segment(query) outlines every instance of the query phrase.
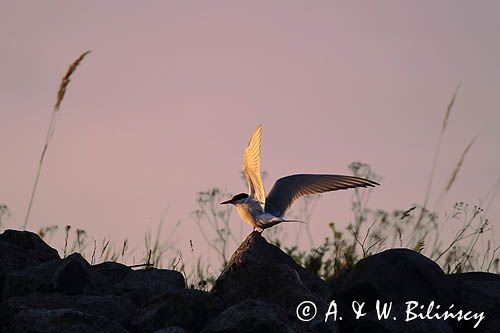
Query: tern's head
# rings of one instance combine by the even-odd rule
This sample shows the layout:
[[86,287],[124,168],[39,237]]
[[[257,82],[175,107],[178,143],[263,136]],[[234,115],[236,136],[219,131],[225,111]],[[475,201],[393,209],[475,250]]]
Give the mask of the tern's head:
[[245,193],[241,193],[234,196],[229,200],[219,203],[222,204],[231,204],[235,205],[241,203],[246,199],[250,196],[249,195]]

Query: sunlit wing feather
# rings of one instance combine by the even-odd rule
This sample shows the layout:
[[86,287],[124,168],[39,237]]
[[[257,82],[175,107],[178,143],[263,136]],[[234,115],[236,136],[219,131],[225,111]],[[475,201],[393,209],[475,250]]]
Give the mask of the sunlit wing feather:
[[373,181],[353,176],[335,175],[298,174],[297,174],[278,179],[269,193],[266,199],[265,206],[265,212],[270,213],[276,216],[283,216],[295,200],[302,196],[316,194],[331,191],[360,187],[372,187],[380,184]]
[[248,184],[249,190],[249,195],[254,197],[257,200],[264,206],[266,198],[261,176],[260,169],[260,153],[261,141],[262,125],[259,125],[254,131],[249,141],[244,153],[243,166],[243,171]]

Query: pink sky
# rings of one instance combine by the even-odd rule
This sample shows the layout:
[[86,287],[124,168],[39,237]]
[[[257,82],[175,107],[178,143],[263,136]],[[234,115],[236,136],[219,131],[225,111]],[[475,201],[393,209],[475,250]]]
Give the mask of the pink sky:
[[[139,245],[147,228],[155,228],[164,210],[168,207],[167,228],[181,218],[183,222],[177,241],[181,244],[202,239],[188,214],[194,209],[196,192],[216,185],[234,193],[246,191],[240,178],[243,150],[252,131],[258,123],[264,124],[262,156],[262,168],[269,173],[264,186],[269,189],[276,178],[293,173],[349,173],[346,166],[353,160],[368,162],[384,179],[381,187],[372,192],[372,207],[403,210],[423,200],[433,154],[445,109],[457,83],[463,82],[442,145],[432,200],[445,185],[466,144],[480,132],[443,207],[450,208],[454,201],[477,203],[500,177],[500,91],[500,42],[500,1],[339,2],[323,1],[202,1],[84,2],[52,1],[2,1],[0,8],[0,90],[1,124],[0,202],[9,205],[12,215],[5,223],[12,229],[22,224],[57,88],[67,67],[83,50],[92,49],[70,84],[46,159],[28,228],[35,230],[46,224],[71,225],[98,237],[108,235],[119,243],[124,237]],[[350,192],[343,191],[322,196],[310,223],[317,241],[327,234],[327,222],[334,221],[345,227],[350,219]],[[497,198],[490,209],[490,220],[495,223],[500,214],[500,202]],[[233,213],[233,224],[244,223]]]

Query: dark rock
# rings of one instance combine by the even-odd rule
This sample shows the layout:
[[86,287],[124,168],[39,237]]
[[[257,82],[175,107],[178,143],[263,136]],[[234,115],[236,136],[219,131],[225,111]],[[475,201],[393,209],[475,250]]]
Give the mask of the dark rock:
[[[500,276],[495,274],[469,274],[465,275],[452,277],[461,281],[459,297],[459,301],[455,308],[476,313],[484,312],[485,319],[479,324],[477,328],[473,328],[477,320],[454,322],[454,327],[457,332],[500,332]],[[474,279],[469,278],[474,277]]]
[[182,328],[174,326],[170,326],[172,327],[163,328],[154,332],[155,333],[186,333],[186,331]]
[[353,301],[366,302],[365,310],[374,309],[376,300],[383,302],[405,303],[410,300],[417,301],[422,304],[433,301],[441,306],[450,305],[456,301],[457,288],[455,284],[448,281],[445,274],[435,262],[417,252],[406,249],[391,249],[360,260],[346,276],[340,290],[340,297],[349,304]]
[[62,266],[55,277],[55,290],[69,295],[76,294],[82,294],[86,285],[91,285],[93,281],[90,281],[89,270],[90,266],[80,254],[75,253],[66,258],[65,257],[66,264]]
[[[45,243],[37,234],[27,231],[5,230],[0,236],[0,244],[14,246],[19,250],[21,250],[19,254],[25,254],[25,257],[30,259],[23,262],[15,262],[19,264],[16,268],[22,268],[32,264],[50,260],[59,259],[59,256],[57,251]],[[2,260],[14,260],[16,256],[3,258],[3,254],[0,250],[0,255],[2,255]]]
[[118,324],[103,317],[90,315],[85,313],[73,310],[65,309],[48,310],[44,309],[25,309],[14,315],[9,325],[3,332],[43,333],[93,333],[97,332],[108,333],[126,333],[127,331]]
[[[474,330],[474,332],[494,333],[496,333],[500,332],[500,317],[492,317],[494,318],[490,318],[485,322],[485,326],[483,327],[480,326],[480,329]],[[457,332],[461,332],[460,331],[457,330]],[[462,332],[466,332],[467,331],[462,331]]]
[[458,283],[460,284],[467,281],[474,281],[485,282],[487,281],[496,282],[500,283],[500,275],[498,274],[491,273],[485,272],[467,272],[465,273],[459,273],[449,274],[447,278],[454,283]]
[[4,298],[3,294],[5,279],[12,271],[23,269],[30,266],[37,265],[44,262],[59,259],[57,251],[49,246],[36,234],[26,231],[5,230],[0,236],[0,300]]
[[276,305],[253,300],[247,300],[228,308],[206,326],[201,333],[214,333],[239,332],[243,333],[264,332],[273,333],[316,332],[315,330],[302,327],[297,323],[289,319],[282,309]]
[[[313,328],[317,330],[324,326],[327,331],[336,331],[334,322],[324,323],[324,315],[328,307],[323,293],[326,289],[326,284],[319,278],[295,263],[291,258],[278,248],[270,244],[258,233],[254,232],[248,237],[233,255],[227,267],[217,280],[212,292],[221,298],[223,309],[242,303],[247,300],[257,300],[267,304],[271,303],[279,307],[288,317],[296,321],[297,327],[306,330]],[[297,306],[304,301],[313,301],[316,305],[319,316],[309,322],[299,322],[296,313]]]
[[115,262],[105,262],[98,264],[91,267],[92,271],[97,273],[103,277],[107,282],[111,286],[112,286],[122,281],[127,275],[133,271],[132,269],[125,265]]
[[327,287],[326,283],[320,278],[299,265],[289,256],[277,247],[269,243],[263,238],[259,232],[252,232],[233,254],[228,264],[217,280],[213,290],[220,288],[221,282],[231,273],[248,267],[257,266],[265,266],[284,265],[297,272],[301,280],[310,291],[322,297],[326,295]]
[[125,327],[129,326],[132,317],[136,311],[136,307],[131,301],[126,298],[112,295],[99,296],[89,295],[67,295],[55,293],[51,294],[41,294],[35,293],[26,296],[10,298],[3,303],[0,308],[0,326],[4,326],[8,325],[11,318],[14,318],[15,314],[28,309],[50,310],[61,309],[71,309],[91,315],[101,316],[118,323]]
[[352,269],[353,268],[348,268],[338,273],[339,274],[331,278],[328,282],[328,287],[330,294],[330,298],[340,295],[342,287],[345,284],[346,278]]
[[138,305],[143,305],[149,300],[159,295],[185,288],[185,281],[183,275],[179,272],[173,270],[161,269],[153,269],[138,270],[130,272],[125,278],[113,287],[113,292],[118,295],[126,295]]
[[79,297],[74,306],[73,309],[89,314],[104,317],[117,323],[124,327],[129,327],[133,317],[137,309],[135,305],[130,300],[125,297],[111,295],[101,296],[88,295],[86,296]]
[[320,297],[310,292],[306,285],[300,279],[299,274],[288,266],[284,265],[276,265],[274,266],[253,266],[238,270],[226,275],[224,279],[218,281],[217,289],[213,290],[214,294],[222,298],[224,307],[231,306],[248,299],[256,299],[277,304],[288,310],[289,313],[295,313],[296,306],[306,299],[320,303],[324,302]]
[[102,279],[94,273],[90,272],[90,265],[82,258],[80,254],[75,253],[62,260],[54,260],[10,272],[5,278],[3,295],[4,299],[9,297],[26,295],[35,292],[58,292],[70,295],[86,293],[97,293],[99,289],[103,288],[103,283]]
[[174,326],[179,327],[189,332],[199,332],[207,320],[213,317],[217,314],[219,305],[219,299],[215,296],[199,290],[185,289],[171,292],[156,298],[150,302],[143,308],[139,310],[133,321],[132,325],[135,331],[140,332],[154,332],[160,329]]
[[72,308],[79,311],[89,314],[104,317],[117,323],[124,327],[129,327],[131,323],[131,320],[135,313],[137,308],[128,298],[112,295],[99,296],[91,295],[84,295],[86,296],[79,297]]

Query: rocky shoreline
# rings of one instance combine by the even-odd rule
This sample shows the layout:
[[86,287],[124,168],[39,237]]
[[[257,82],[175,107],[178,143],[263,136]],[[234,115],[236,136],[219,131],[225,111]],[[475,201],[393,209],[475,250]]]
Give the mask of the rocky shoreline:
[[[451,332],[500,332],[500,275],[478,272],[446,275],[435,262],[416,252],[406,249],[391,249],[359,261],[353,269],[328,284],[302,267],[280,249],[269,243],[258,232],[251,233],[235,252],[210,292],[188,289],[181,272],[156,268],[136,270],[112,261],[90,266],[77,252],[61,260],[57,252],[35,234],[27,231],[6,230],[0,236],[0,332],[154,332],[158,333],[177,332]],[[380,319],[377,310],[377,300],[379,305],[391,305],[389,319]],[[314,302],[316,317],[310,318],[313,308],[297,309],[303,301]],[[411,313],[419,318],[407,322],[409,301],[413,305],[418,304]],[[365,304],[360,310],[364,315],[357,318],[352,304]],[[485,318],[473,329],[481,312]],[[444,320],[444,311],[456,317]],[[462,320],[456,320],[461,309]],[[327,322],[324,316],[330,312]]]

